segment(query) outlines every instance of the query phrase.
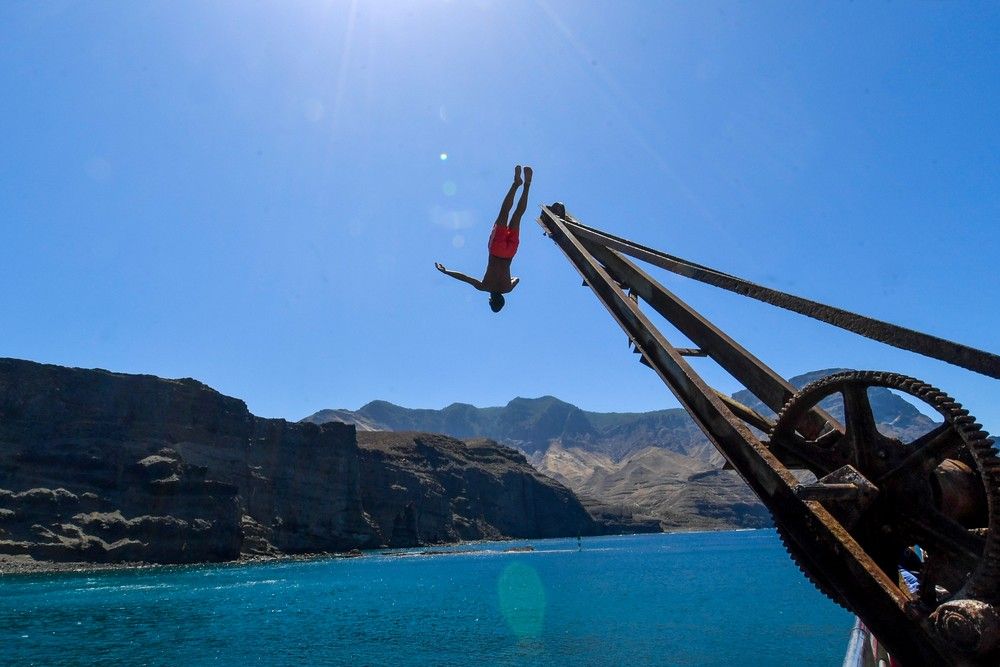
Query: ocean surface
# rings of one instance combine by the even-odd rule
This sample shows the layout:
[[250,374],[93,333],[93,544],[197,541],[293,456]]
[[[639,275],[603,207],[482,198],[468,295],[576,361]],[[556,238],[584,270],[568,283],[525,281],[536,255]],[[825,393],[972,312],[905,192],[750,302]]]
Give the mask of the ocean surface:
[[[68,573],[0,578],[0,664],[11,665],[469,665],[841,665],[853,618],[816,591],[790,562],[773,530],[594,538],[575,539],[514,541],[448,547],[445,554],[421,554],[421,550],[372,553],[360,558],[227,566],[198,566],[82,574]],[[534,552],[507,552],[508,548],[531,544]]]

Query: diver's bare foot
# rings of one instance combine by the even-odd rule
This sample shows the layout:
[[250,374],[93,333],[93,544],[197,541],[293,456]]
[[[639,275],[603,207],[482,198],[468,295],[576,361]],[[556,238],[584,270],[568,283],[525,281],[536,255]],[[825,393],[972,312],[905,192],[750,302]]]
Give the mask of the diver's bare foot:
[[521,175],[521,171],[522,169],[520,165],[516,165],[514,175],[514,185],[520,186],[523,182]]
[[533,173],[533,169],[529,166],[525,166],[523,170],[524,172],[524,180],[526,185],[530,185],[532,179]]

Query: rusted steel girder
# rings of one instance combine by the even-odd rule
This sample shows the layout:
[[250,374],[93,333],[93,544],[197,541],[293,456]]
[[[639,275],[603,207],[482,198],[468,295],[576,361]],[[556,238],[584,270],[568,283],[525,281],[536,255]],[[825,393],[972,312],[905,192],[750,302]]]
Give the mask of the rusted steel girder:
[[[702,316],[682,300],[660,284],[634,264],[617,253],[591,241],[581,240],[583,247],[611,273],[673,325],[777,414],[795,392],[795,388],[777,373]],[[800,429],[811,437],[816,437],[825,425],[840,426],[830,415],[817,408],[806,415]]]
[[759,285],[741,278],[658,251],[569,219],[568,223],[574,226],[574,233],[578,238],[594,242],[683,276],[816,319],[882,343],[944,361],[993,378],[1000,379],[1000,356],[959,343],[865,316]]
[[[822,583],[848,602],[856,613],[904,665],[956,664],[921,626],[917,615],[912,612],[908,595],[902,592],[835,518],[818,501],[804,500],[795,495],[798,483],[794,476],[709,387],[620,287],[622,264],[613,267],[614,276],[575,235],[578,230],[545,206],[538,221],[547,234],[557,243],[588,285],[634,343],[649,366],[655,370],[714,445],[771,511],[776,523],[804,566],[811,572],[822,573]],[[631,275],[627,285],[648,301],[658,287],[638,275]],[[712,356],[711,345],[697,341]]]

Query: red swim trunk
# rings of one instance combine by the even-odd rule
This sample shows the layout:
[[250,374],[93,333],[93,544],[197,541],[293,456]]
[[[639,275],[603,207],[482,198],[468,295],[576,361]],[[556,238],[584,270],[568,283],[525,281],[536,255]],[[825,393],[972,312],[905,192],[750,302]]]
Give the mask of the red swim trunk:
[[488,247],[490,254],[499,258],[506,259],[512,259],[516,253],[519,243],[518,230],[510,228],[504,225],[496,224],[493,228],[490,237]]

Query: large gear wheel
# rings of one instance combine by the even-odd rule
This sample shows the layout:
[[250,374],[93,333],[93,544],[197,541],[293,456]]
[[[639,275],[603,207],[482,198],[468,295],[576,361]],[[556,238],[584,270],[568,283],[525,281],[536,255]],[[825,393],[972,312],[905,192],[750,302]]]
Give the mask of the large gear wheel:
[[[949,644],[965,652],[982,655],[993,650],[998,642],[994,607],[1000,600],[1000,459],[989,436],[961,405],[930,385],[901,374],[870,371],[847,371],[823,378],[798,391],[782,408],[770,435],[769,447],[777,454],[801,462],[814,473],[820,482],[802,487],[800,497],[821,501],[892,580],[898,580],[901,558],[912,547],[926,555],[918,568],[919,594],[914,596],[912,608]],[[909,443],[878,431],[868,388],[881,387],[902,392],[922,401],[942,417],[942,423]],[[805,414],[836,393],[843,397],[844,426],[830,425],[816,438],[807,438],[796,431]],[[809,560],[792,547],[788,551],[819,589],[839,603],[843,603],[824,573],[811,571]],[[846,479],[859,480],[853,484],[843,484]]]

